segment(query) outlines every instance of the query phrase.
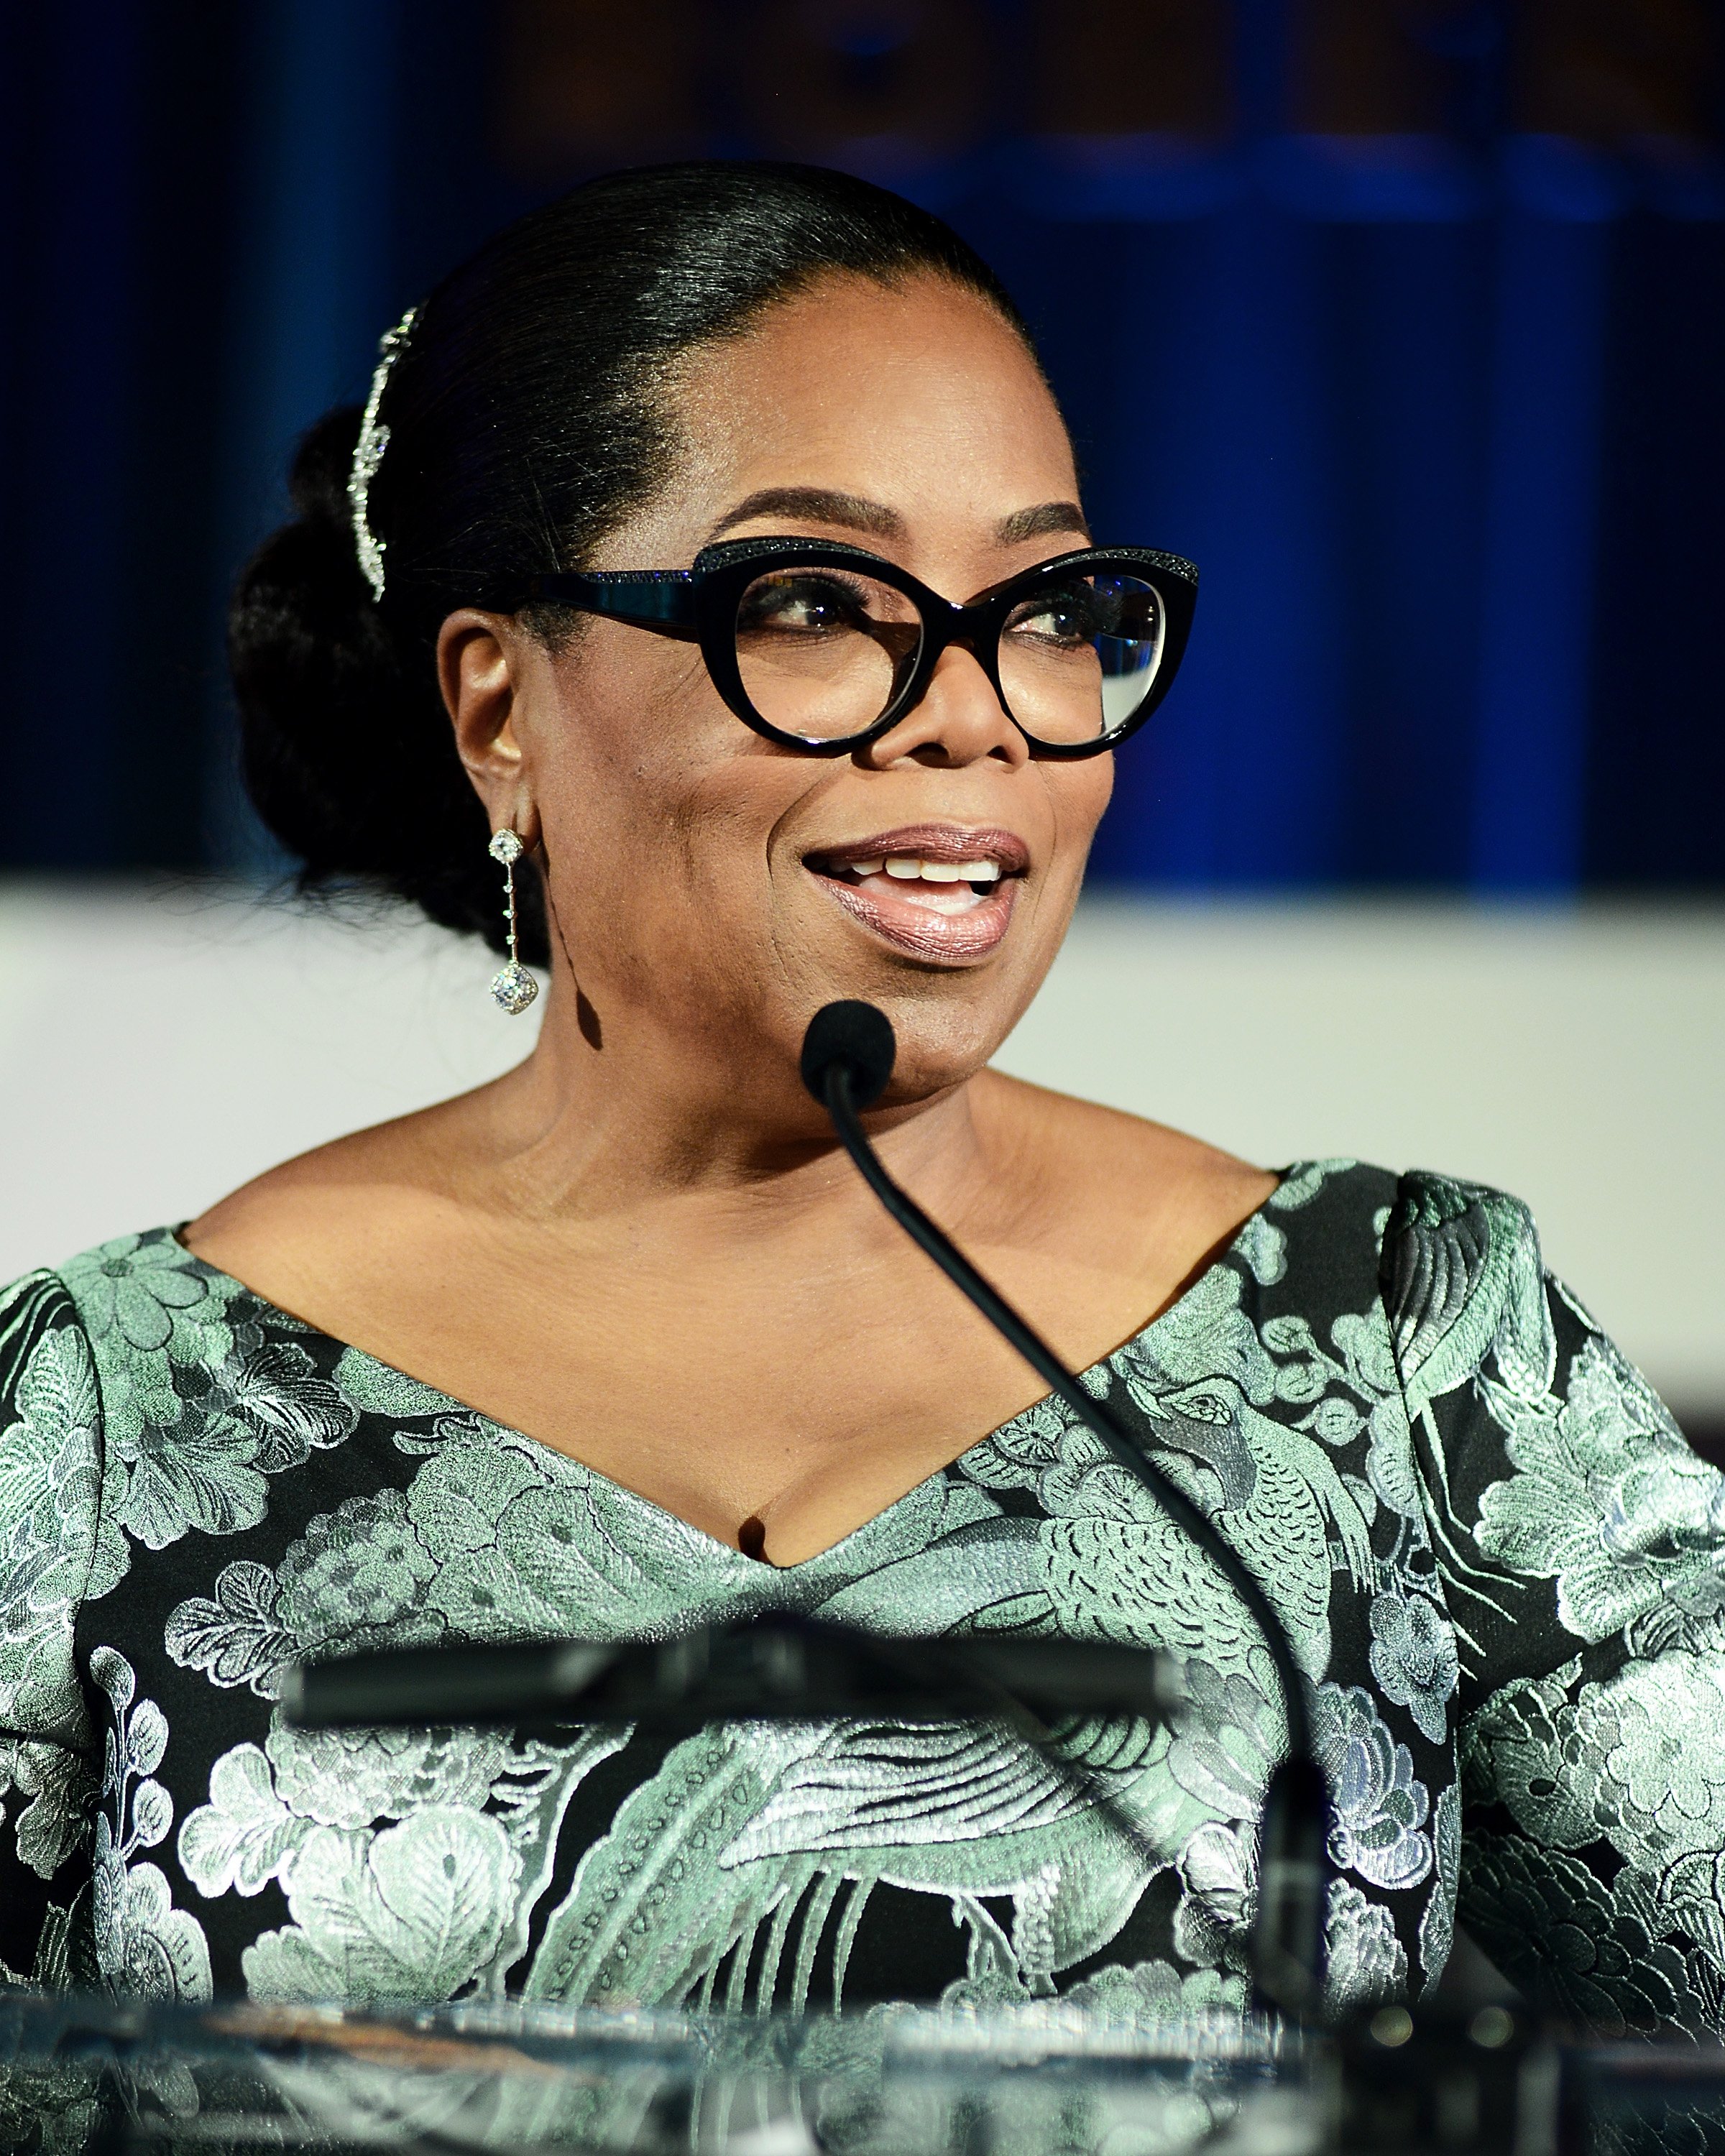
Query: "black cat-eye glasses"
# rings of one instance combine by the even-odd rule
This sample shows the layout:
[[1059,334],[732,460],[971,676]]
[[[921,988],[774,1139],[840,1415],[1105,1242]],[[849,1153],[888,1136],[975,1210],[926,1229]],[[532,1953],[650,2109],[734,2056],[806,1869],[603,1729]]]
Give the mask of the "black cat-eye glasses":
[[698,643],[711,680],[731,711],[761,736],[817,755],[850,752],[881,736],[923,697],[942,652],[956,643],[972,651],[1009,717],[1040,757],[1077,759],[1111,749],[1140,726],[1167,694],[1185,647],[1195,602],[1198,571],[1180,557],[1145,548],[1086,548],[1034,565],[959,606],[893,563],[845,543],[769,537],[720,542],[704,549],[689,571],[611,571],[537,575],[494,600],[514,607],[549,601]]

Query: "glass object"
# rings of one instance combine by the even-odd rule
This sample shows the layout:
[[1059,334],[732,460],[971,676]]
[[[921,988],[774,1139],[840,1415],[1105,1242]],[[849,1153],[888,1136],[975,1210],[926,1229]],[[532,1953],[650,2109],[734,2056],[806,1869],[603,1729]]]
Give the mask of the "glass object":
[[121,2148],[165,2156],[280,2156],[284,2148],[507,2156],[922,2156],[991,2149],[1009,2156],[1195,2156],[1224,2137],[1233,2156],[1319,2156],[1325,2118],[1301,2041],[1236,2010],[1096,2015],[1054,2001],[1004,2012],[910,2008],[835,2016],[737,2015],[489,2002],[398,2010],[230,1999],[189,2009],[89,1996],[0,1997],[0,2144],[90,2156]]

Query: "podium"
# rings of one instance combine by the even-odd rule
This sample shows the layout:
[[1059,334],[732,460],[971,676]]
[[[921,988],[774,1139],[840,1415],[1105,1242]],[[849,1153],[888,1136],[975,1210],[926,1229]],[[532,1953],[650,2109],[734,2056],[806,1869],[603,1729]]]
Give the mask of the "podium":
[[830,2018],[752,2017],[575,2010],[501,2003],[387,2014],[239,2001],[177,2010],[116,2005],[96,1998],[0,1997],[0,2148],[85,2156],[217,2150],[239,2156],[292,2149],[388,2149],[405,2156],[474,2152],[710,2156],[1182,2156],[1201,2148],[1286,2156],[1322,2146],[1322,2099],[1298,2039],[1232,2015],[1144,2023],[1048,2004],[995,2015],[895,2007]]
[[235,2001],[177,2010],[15,1992],[0,1994],[0,2148],[10,2156],[170,2156],[386,2149],[402,2156],[1422,2156],[1422,2152],[1502,2152],[1502,2156],[1606,2156],[1725,2150],[1725,2047],[1683,2042],[1567,2046],[1501,2010],[1433,2028],[1392,2007],[1340,2035],[1312,2035],[1234,2015],[1106,2015],[1051,2002],[991,2012],[894,2006],[837,2017],[734,2016],[574,2010],[502,2002],[386,2012]]

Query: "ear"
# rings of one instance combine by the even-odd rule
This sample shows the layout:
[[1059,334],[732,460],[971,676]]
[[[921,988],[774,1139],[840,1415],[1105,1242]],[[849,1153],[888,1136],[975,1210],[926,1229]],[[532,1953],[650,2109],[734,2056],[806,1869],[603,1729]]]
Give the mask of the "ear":
[[512,828],[530,853],[538,845],[540,833],[526,758],[516,731],[517,701],[526,684],[530,649],[511,616],[463,608],[448,616],[441,625],[436,649],[439,686],[452,722],[458,753],[487,812],[491,829]]

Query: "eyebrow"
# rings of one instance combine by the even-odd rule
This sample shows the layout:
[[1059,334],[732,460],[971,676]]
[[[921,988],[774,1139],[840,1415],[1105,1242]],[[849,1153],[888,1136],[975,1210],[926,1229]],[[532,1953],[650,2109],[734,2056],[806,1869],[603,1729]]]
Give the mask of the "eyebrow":
[[[809,486],[784,486],[759,490],[734,506],[711,529],[710,540],[755,517],[770,516],[803,518],[885,538],[899,538],[905,534],[904,519],[886,506],[839,490]],[[994,533],[999,545],[1012,546],[1046,536],[1075,533],[1086,539],[1091,536],[1081,507],[1070,501],[1055,501],[1015,511],[1000,521]]]
[[883,537],[898,537],[904,532],[903,520],[889,507],[841,491],[808,486],[766,488],[746,497],[714,526],[709,536],[713,538],[739,524],[763,515],[802,517]]
[[1012,513],[997,526],[997,537],[1002,545],[1012,545],[1042,536],[1076,532],[1088,540],[1090,529],[1080,506],[1074,501],[1050,501]]

